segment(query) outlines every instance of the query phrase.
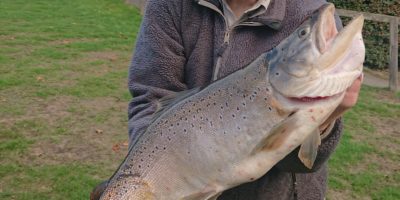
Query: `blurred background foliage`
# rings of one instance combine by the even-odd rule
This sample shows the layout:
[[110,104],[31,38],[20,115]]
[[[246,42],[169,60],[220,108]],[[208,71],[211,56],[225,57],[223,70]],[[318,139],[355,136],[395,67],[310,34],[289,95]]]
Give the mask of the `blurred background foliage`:
[[[376,22],[370,21],[366,21],[364,27],[363,33],[365,41],[366,47],[366,57],[365,66],[372,69],[379,70],[386,70],[388,69],[390,42],[390,38],[389,23]],[[347,0],[327,0],[330,2],[334,3],[337,8],[349,10],[373,13],[395,16],[400,17],[400,0],[355,0],[351,1]],[[345,23],[350,19],[342,18]],[[400,52],[399,57],[399,63],[400,61]]]

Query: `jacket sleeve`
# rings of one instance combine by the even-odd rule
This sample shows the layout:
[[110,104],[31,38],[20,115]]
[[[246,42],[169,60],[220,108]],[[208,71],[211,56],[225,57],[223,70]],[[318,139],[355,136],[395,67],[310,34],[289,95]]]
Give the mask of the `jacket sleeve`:
[[135,51],[132,59],[129,71],[128,86],[130,92],[133,97],[128,108],[128,125],[130,146],[147,127],[152,118],[152,114],[156,111],[158,100],[163,97],[170,94],[187,89],[184,80],[184,67],[186,60],[179,31],[179,12],[175,11],[176,6],[170,5],[172,1],[162,0],[149,0],[146,9],[142,22],[136,45]]
[[[322,140],[318,150],[316,159],[313,165],[312,169],[308,169],[300,160],[298,156],[299,147],[297,148],[278,163],[275,165],[279,170],[287,172],[300,173],[305,173],[314,172],[320,169],[322,165],[324,165],[334,151],[339,142],[340,138],[342,134],[343,124],[341,117],[335,123],[329,134],[326,135]],[[335,15],[337,30],[341,30],[343,27],[342,23],[338,15],[336,13]]]

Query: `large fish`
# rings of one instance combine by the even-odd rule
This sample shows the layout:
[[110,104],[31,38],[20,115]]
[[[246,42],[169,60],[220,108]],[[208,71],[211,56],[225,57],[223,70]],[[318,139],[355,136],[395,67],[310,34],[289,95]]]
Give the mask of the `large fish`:
[[243,183],[255,180],[263,175],[280,160],[300,145],[299,157],[308,168],[312,167],[320,140],[319,127],[342,101],[345,91],[361,73],[365,52],[361,32],[363,24],[363,17],[359,16],[354,19],[342,30],[338,33],[335,24],[333,4],[329,4],[307,20],[292,34],[274,49],[262,55],[248,66],[200,90],[192,90],[169,102],[170,106],[164,107],[161,102],[162,111],[158,112],[144,134],[132,145],[126,158],[112,177],[101,198],[105,200],[197,200],[216,199],[221,192]]

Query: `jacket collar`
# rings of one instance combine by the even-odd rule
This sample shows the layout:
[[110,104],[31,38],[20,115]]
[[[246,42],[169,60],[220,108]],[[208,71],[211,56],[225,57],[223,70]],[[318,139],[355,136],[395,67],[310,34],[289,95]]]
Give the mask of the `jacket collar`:
[[[250,17],[247,21],[248,22],[260,24],[268,26],[273,29],[278,30],[281,28],[286,12],[286,0],[271,0],[269,5],[266,11],[256,14]],[[201,5],[208,7],[210,7],[205,5],[210,5],[214,8],[210,8],[212,9],[220,13],[222,13],[221,9],[221,5],[219,0],[193,0],[197,3],[202,2]]]

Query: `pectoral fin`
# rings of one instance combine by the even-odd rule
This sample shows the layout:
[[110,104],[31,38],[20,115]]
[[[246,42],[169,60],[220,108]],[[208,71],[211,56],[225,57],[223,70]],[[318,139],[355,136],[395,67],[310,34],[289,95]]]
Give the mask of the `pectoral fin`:
[[310,134],[301,146],[298,155],[299,158],[307,168],[311,169],[313,165],[317,155],[318,148],[321,143],[320,132],[317,130],[314,131],[314,132]]
[[260,151],[273,151],[281,147],[285,142],[288,139],[289,135],[295,133],[295,130],[298,126],[298,113],[296,113],[291,116],[285,119],[275,126],[270,130],[270,133],[266,134],[265,133],[266,137],[259,142],[256,146],[252,152],[254,154],[259,152]]

